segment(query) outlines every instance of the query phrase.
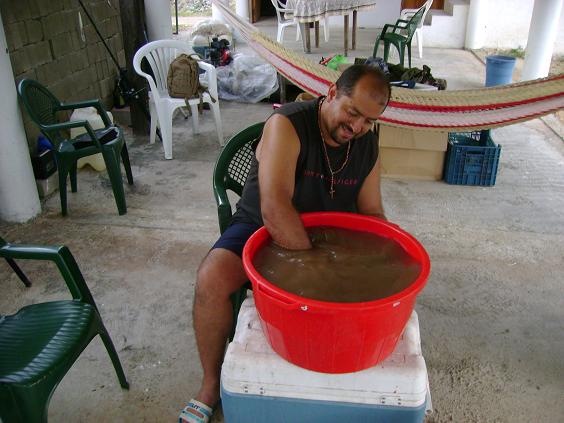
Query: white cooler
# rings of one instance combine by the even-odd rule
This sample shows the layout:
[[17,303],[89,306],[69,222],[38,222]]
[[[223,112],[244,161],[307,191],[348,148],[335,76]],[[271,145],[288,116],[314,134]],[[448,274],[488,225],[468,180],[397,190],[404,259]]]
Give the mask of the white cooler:
[[426,367],[421,351],[419,327],[417,315],[414,311],[393,353],[384,361],[372,368],[358,372],[343,374],[324,374],[303,369],[284,360],[273,351],[263,334],[253,299],[248,297],[241,307],[234,339],[228,346],[221,374],[221,394],[223,411],[226,423],[346,423],[375,422],[420,423],[431,406]]

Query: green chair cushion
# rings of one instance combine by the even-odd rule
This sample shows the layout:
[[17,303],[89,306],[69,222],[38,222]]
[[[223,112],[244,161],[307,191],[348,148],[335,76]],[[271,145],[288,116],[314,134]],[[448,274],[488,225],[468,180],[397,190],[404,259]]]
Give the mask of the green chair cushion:
[[89,304],[78,301],[66,300],[30,305],[22,308],[16,314],[8,316],[0,316],[0,383],[33,383],[56,368],[70,359],[74,361],[90,340],[88,333],[91,329],[95,320],[95,308]]

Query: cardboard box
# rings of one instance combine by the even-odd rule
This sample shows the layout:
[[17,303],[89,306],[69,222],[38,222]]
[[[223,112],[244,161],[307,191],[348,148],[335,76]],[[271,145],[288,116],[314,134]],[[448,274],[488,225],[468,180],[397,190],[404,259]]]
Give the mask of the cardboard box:
[[56,190],[58,189],[58,171],[56,171],[48,177],[44,179],[36,179],[36,184],[40,198],[45,198]]
[[448,133],[425,130],[407,129],[380,125],[380,153],[383,177],[428,180],[441,180],[443,175],[444,163],[448,142]]

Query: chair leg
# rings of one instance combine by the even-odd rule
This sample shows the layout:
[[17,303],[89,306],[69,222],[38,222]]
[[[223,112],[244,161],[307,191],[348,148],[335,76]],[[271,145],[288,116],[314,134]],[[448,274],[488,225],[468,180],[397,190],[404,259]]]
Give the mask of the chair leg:
[[404,44],[402,43],[398,44],[395,44],[397,50],[399,55],[400,61],[401,62],[399,62],[402,67],[404,66]]
[[423,38],[422,29],[418,29],[416,32],[418,48],[419,57],[420,59],[422,58],[423,42]]
[[324,34],[325,42],[329,42],[330,33],[329,30],[329,18],[326,18],[323,20],[324,24]]
[[373,53],[372,57],[377,57],[377,54],[380,41],[380,37],[378,37],[376,41],[374,46]]
[[124,140],[123,145],[121,152],[121,156],[122,162],[123,163],[126,174],[127,180],[129,185],[133,185],[133,179],[128,152],[127,146]]
[[384,62],[388,62],[389,53],[390,47],[390,43],[384,40]]
[[218,135],[219,142],[220,146],[224,146],[224,139],[223,135],[221,118],[218,101],[214,102],[216,103],[210,103],[210,107],[212,110],[215,123]]
[[157,127],[158,123],[158,116],[156,111],[156,107],[154,102],[151,98],[149,101],[150,115],[150,144],[154,144],[155,143]]
[[277,42],[280,43],[282,42],[283,36],[283,31],[284,27],[283,26],[279,24],[278,26],[277,35]]
[[[60,204],[61,202],[62,215],[65,216],[67,215],[67,188],[66,188],[68,172],[68,168],[65,164],[61,163],[58,167],[58,173],[59,171],[58,178],[59,182]],[[59,159],[59,163],[63,161]]]
[[9,258],[5,258],[8,264],[16,274],[26,287],[30,287],[31,283],[27,277],[13,259]]
[[299,41],[300,37],[300,24],[298,23],[296,23],[296,41]]
[[77,191],[77,161],[75,161],[71,166],[69,171],[71,186],[71,192],[76,193]]
[[199,118],[198,105],[196,104],[190,104],[191,113],[192,113],[193,134],[195,135],[199,133]]
[[406,45],[407,49],[408,59],[409,68],[411,68],[411,43],[410,43]]
[[[169,160],[172,159],[172,112],[168,112],[168,110],[160,110],[159,117],[159,125],[161,132],[163,147],[165,155],[165,159]],[[156,110],[159,111],[159,109]]]
[[129,389],[129,384],[127,380],[117,352],[111,339],[104,327],[100,333],[100,336],[104,344],[109,355],[117,375],[120,385],[124,389]]
[[[18,392],[13,393],[9,391],[4,396],[0,391],[0,403],[2,406],[0,409],[0,421],[7,423],[47,423],[48,415],[48,407],[52,389],[45,389],[34,387],[32,388],[14,388]],[[40,381],[39,385],[43,385]]]
[[119,159],[114,149],[104,149],[103,154],[115,199],[119,214],[120,215],[126,214],[127,210],[124,191]]

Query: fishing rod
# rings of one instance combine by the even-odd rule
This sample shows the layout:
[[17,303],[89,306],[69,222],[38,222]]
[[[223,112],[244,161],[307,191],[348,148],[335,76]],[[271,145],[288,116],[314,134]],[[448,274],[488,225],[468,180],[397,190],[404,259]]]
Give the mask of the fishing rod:
[[[107,52],[118,70],[118,74],[117,87],[120,95],[126,105],[131,104],[131,102],[135,102],[148,120],[152,119],[143,101],[141,102],[140,93],[147,89],[144,87],[138,90],[136,90],[128,79],[127,70],[126,68],[121,67],[117,59],[109,47],[105,39],[99,30],[93,18],[88,11],[82,0],[78,0],[79,4],[92,25],[96,33],[103,44]],[[157,134],[162,143],[162,137],[159,128],[157,128]],[[148,39],[144,30],[145,40]],[[108,0],[108,3],[111,7],[111,4]]]

